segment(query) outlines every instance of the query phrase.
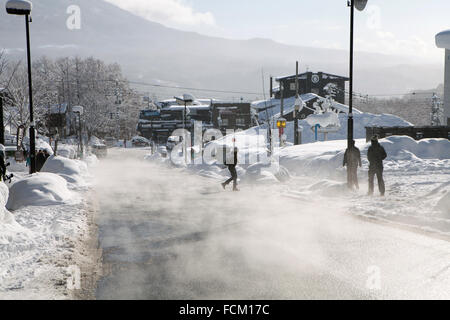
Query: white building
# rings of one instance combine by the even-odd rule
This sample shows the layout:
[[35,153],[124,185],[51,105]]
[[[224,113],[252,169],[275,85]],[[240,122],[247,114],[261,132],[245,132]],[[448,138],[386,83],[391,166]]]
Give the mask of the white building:
[[436,35],[436,43],[437,47],[445,49],[445,73],[444,94],[444,113],[445,121],[450,127],[450,30],[446,30],[441,32]]

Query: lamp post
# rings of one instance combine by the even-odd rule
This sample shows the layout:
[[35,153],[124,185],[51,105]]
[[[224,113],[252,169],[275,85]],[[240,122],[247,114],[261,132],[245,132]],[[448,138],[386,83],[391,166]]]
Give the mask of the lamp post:
[[74,106],[73,105],[72,110],[73,113],[78,115],[79,129],[78,127],[79,135],[79,153],[81,156],[82,159],[84,156],[83,135],[82,137],[82,126],[81,117],[84,111],[84,108],[81,106]]
[[4,145],[5,144],[4,133],[4,120],[3,105],[3,101],[4,97],[6,94],[6,90],[2,88],[0,88],[0,144]]
[[187,165],[187,148],[185,132],[186,128],[187,112],[187,104],[189,103],[193,103],[195,99],[194,98],[194,97],[188,94],[185,94],[181,97],[173,97],[177,100],[184,102],[183,119],[183,145],[184,145],[183,150],[185,161]]
[[31,20],[30,16],[32,8],[32,4],[30,1],[18,0],[9,0],[6,4],[6,10],[8,14],[15,15],[20,15],[25,16],[26,31],[27,51],[28,73],[29,95],[30,128],[29,135],[30,133],[30,174],[36,173],[36,160],[35,133],[35,128],[33,109],[33,99],[32,82],[31,63],[30,40],[29,24]]
[[350,80],[349,85],[349,102],[348,125],[348,143],[347,147],[349,150],[352,146],[352,142],[354,138],[353,132],[354,134],[353,103],[353,69],[354,63],[353,65],[354,51],[354,11],[355,7],[360,11],[364,10],[367,4],[368,0],[348,0],[348,5],[350,8],[350,61],[349,68],[350,66],[349,75]]

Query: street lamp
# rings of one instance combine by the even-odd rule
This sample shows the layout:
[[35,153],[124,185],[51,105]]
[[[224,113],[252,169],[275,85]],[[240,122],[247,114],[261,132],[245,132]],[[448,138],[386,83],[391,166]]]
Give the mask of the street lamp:
[[[353,117],[353,68],[354,46],[354,11],[355,7],[360,11],[364,10],[367,4],[368,0],[348,0],[348,5],[351,9],[350,20],[350,72],[349,95],[349,102],[348,125],[348,148],[349,150],[352,146],[354,126]],[[350,183],[350,181],[347,182]]]
[[4,145],[5,144],[4,131],[5,131],[4,126],[4,119],[3,104],[4,98],[8,97],[7,96],[7,90],[3,88],[0,88],[0,144]]
[[36,162],[35,131],[34,127],[35,127],[33,111],[33,98],[32,83],[31,62],[30,41],[29,22],[31,22],[30,16],[32,9],[32,4],[30,1],[18,0],[9,0],[6,4],[6,10],[8,14],[15,15],[20,15],[25,16],[26,28],[27,53],[28,71],[29,97],[30,121],[30,174],[36,173]]
[[79,126],[79,147],[80,151],[79,152],[81,155],[82,158],[84,155],[84,150],[82,132],[82,126],[81,117],[83,113],[84,109],[82,106],[74,106],[72,107],[72,111],[74,114],[78,114]]
[[184,102],[183,119],[183,139],[184,145],[183,152],[185,156],[185,161],[187,164],[187,149],[185,132],[186,128],[187,109],[187,105],[188,103],[192,103],[196,100],[195,99],[192,95],[188,94],[183,94],[183,96],[181,97],[173,97],[177,100]]

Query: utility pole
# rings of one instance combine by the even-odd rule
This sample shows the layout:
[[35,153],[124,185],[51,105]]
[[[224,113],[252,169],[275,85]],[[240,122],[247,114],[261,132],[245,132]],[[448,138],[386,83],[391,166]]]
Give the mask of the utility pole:
[[117,139],[119,142],[120,134],[120,110],[121,100],[120,98],[121,94],[118,80],[116,80],[116,87],[115,91],[116,99],[117,110],[116,108],[117,114],[116,113],[117,127],[117,131],[116,136],[117,134]]
[[272,99],[273,95],[273,78],[274,77],[270,76],[270,95],[269,99]]
[[[294,109],[294,145],[298,145],[299,143],[298,121],[298,119],[297,106],[295,106]],[[299,78],[298,80],[299,74],[299,63],[297,60],[296,65],[296,79],[295,83],[296,89],[296,103],[299,98]]]
[[349,104],[348,125],[348,150],[352,146],[353,136],[353,123],[354,125],[353,118],[353,70],[354,42],[354,0],[349,0],[349,5],[351,6],[350,11],[351,9],[350,16],[350,68],[349,73],[350,77],[349,88]]
[[282,82],[280,79],[280,117],[283,118],[284,116],[284,87]]
[[183,119],[183,143],[184,149],[183,151],[184,155],[186,165],[187,163],[187,148],[186,133],[185,135],[186,129],[186,120],[187,114],[186,116],[187,110],[187,102],[188,101],[184,100],[184,104]]
[[26,32],[27,51],[28,73],[29,99],[30,121],[30,175],[36,172],[35,135],[35,126],[33,112],[33,96],[32,85],[31,62],[30,36],[29,25],[31,21],[31,17],[32,5],[30,1],[11,1],[11,0],[6,3],[6,10],[8,14],[18,15],[25,16]]
[[0,89],[0,144],[4,145],[5,144],[4,133],[4,119],[3,108],[4,90],[2,89]]
[[29,25],[31,19],[28,14],[25,16],[26,24],[27,51],[28,71],[29,96],[30,121],[30,174],[36,173],[36,156],[35,135],[35,129],[33,105],[32,77],[31,60],[30,38]]

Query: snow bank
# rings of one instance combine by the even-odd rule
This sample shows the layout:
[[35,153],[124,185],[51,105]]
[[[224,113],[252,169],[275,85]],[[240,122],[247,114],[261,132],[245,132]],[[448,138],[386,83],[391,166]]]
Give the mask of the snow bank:
[[16,210],[22,207],[29,206],[44,206],[61,204],[72,198],[72,194],[68,189],[66,180],[56,174],[48,173],[38,173],[24,178],[14,183],[10,189],[10,195],[6,207],[10,210]]
[[[447,139],[426,139],[417,141],[407,136],[393,136],[382,140],[380,142],[386,150],[388,156],[388,160],[409,160],[415,157],[421,159],[437,159],[441,160],[446,159],[450,159],[450,141]],[[367,152],[368,147],[367,145],[364,151]]]
[[290,173],[285,167],[281,166],[277,162],[273,162],[269,164],[261,163],[253,164],[246,168],[242,177],[242,181],[245,182],[262,184],[269,183],[286,182],[290,177]]
[[[47,150],[47,152],[51,155],[53,155],[53,150],[52,148],[47,141],[40,137],[39,136],[36,140],[36,144],[35,147],[37,151],[42,150]],[[29,137],[24,137],[23,143],[26,149],[29,150]]]
[[89,139],[89,144],[90,146],[99,145],[103,144],[103,143],[99,138],[95,136],[91,136],[90,141]]
[[2,182],[0,184],[0,251],[6,248],[1,247],[11,244],[17,244],[27,242],[29,242],[30,231],[17,223],[14,217],[5,207],[8,201],[9,195],[9,190],[7,186]]
[[89,167],[94,167],[98,165],[99,161],[96,155],[92,154],[85,157],[84,161],[87,165]]
[[[280,158],[280,163],[291,171],[300,174],[320,175],[329,177],[338,175],[341,176],[343,157],[347,144],[347,140],[338,140],[334,141],[319,142],[284,148],[280,150],[279,154]],[[389,162],[395,162],[403,160],[409,160],[404,165],[416,166],[418,162],[428,159],[432,159],[441,160],[450,159],[450,142],[446,139],[426,139],[418,141],[406,136],[393,136],[380,140],[380,144],[386,149],[388,156],[385,162],[389,169]],[[367,151],[371,143],[366,143],[365,139],[357,139],[356,146],[361,149],[361,154],[364,166],[367,166]]]
[[75,146],[64,144],[58,144],[57,153],[58,156],[61,156],[70,159],[72,159],[76,158],[77,152],[77,150]]
[[449,191],[441,198],[437,204],[435,209],[442,212],[445,216],[446,218],[450,219],[450,191]]
[[[408,126],[412,126],[412,124],[396,116],[388,114],[383,114],[379,115],[367,113],[361,113],[357,114],[354,114],[354,139],[365,139],[366,135],[366,127],[381,126],[398,126],[403,127]],[[348,119],[346,114],[339,114],[340,128],[337,132],[332,132],[328,134],[327,140],[343,140],[347,138],[348,126]],[[298,125],[302,127],[302,143],[308,143],[315,142],[315,135],[314,128],[309,124],[307,120],[300,120]],[[285,132],[287,136],[287,141],[292,142],[294,141],[294,126],[293,122],[288,122]],[[323,134],[319,134],[319,142],[324,140]]]
[[1,183],[0,184],[0,212],[2,207],[3,208],[5,207],[9,197],[9,188],[3,182]]
[[68,182],[76,187],[85,186],[85,182],[83,176],[88,171],[86,163],[78,160],[74,160],[63,157],[57,156],[50,156],[45,163],[41,171],[41,172],[45,172],[57,174],[64,178]]

